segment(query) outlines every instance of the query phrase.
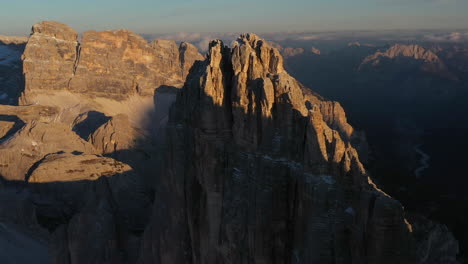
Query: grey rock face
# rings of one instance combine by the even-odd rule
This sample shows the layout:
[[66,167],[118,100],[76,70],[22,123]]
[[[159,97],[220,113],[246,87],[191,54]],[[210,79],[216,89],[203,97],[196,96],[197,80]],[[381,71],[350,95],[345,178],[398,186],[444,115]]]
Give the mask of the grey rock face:
[[144,235],[141,260],[145,263],[413,263],[411,227],[405,219],[402,206],[375,186],[369,178],[349,140],[352,130],[345,118],[335,114],[341,109],[308,92],[284,70],[281,55],[263,40],[252,34],[242,35],[229,49],[220,41],[211,42],[207,60],[195,64],[171,111],[168,126],[167,151],[163,171],[158,180],[152,221]]

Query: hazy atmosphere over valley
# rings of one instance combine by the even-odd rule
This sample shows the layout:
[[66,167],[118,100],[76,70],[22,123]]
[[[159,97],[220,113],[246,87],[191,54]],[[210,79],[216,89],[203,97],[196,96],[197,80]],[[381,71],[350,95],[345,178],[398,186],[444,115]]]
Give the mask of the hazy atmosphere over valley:
[[248,264],[280,263],[393,264],[468,264],[468,154],[468,0],[369,0],[217,1],[213,0],[133,1],[42,1],[24,0],[1,3],[0,16],[0,263],[94,264]]

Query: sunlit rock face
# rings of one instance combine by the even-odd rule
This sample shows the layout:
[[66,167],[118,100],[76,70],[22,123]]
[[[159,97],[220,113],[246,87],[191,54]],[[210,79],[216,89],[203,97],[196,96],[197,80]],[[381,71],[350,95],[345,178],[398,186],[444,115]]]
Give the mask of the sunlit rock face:
[[145,231],[140,256],[144,263],[414,263],[411,234],[411,226],[406,222],[401,204],[378,189],[369,178],[351,142],[355,130],[347,123],[343,109],[336,102],[329,102],[308,91],[284,70],[282,55],[254,34],[242,35],[229,49],[220,41],[211,42],[207,60],[195,64],[170,113],[167,131],[167,148],[162,173],[158,176],[152,221]]
[[78,36],[76,31],[68,26],[57,22],[52,22],[46,21],[33,25],[32,32],[23,54],[23,72],[25,76],[25,93],[43,90],[57,90],[66,89],[74,73],[75,60],[77,60]]
[[[192,44],[186,43],[177,44],[170,40],[154,40],[150,43],[142,37],[128,30],[116,30],[99,32],[89,31],[79,36],[75,30],[60,22],[44,21],[34,25],[23,55],[25,89],[19,101],[22,106],[37,105],[46,105],[56,109],[58,120],[52,120],[50,127],[63,126],[67,133],[78,134],[81,138],[71,140],[70,146],[76,141],[85,141],[84,145],[92,144],[98,154],[107,155],[130,164],[138,170],[145,166],[145,173],[153,165],[151,159],[155,156],[153,152],[157,149],[155,141],[163,141],[162,134],[154,132],[163,129],[167,120],[169,106],[174,102],[177,89],[182,87],[188,73],[194,62],[205,59]],[[95,154],[89,151],[74,147],[77,151]]]
[[182,43],[179,47],[174,41],[156,40],[150,44],[140,36],[128,30],[119,30],[99,32],[93,31],[84,32],[79,42],[77,32],[66,25],[57,22],[46,21],[33,25],[32,32],[23,55],[25,83],[25,91],[21,102],[26,103],[34,102],[35,95],[56,90],[64,90],[76,93],[84,94],[90,97],[104,97],[119,100],[123,100],[132,95],[154,96],[154,90],[162,85],[178,87],[182,86],[189,69],[194,61],[204,59],[192,44]]

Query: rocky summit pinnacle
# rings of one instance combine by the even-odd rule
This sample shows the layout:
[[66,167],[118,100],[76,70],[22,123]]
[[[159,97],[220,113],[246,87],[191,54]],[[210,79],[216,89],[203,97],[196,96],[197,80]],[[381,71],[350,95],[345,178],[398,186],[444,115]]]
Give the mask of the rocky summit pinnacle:
[[162,174],[158,177],[152,220],[144,234],[141,259],[143,263],[350,263],[413,263],[411,227],[405,219],[402,205],[378,189],[368,176],[350,139],[357,134],[347,122],[343,110],[337,103],[326,101],[306,89],[285,71],[281,55],[265,41],[254,34],[243,34],[228,48],[219,40],[211,42],[207,59],[194,65],[172,108],[168,124],[167,150]]

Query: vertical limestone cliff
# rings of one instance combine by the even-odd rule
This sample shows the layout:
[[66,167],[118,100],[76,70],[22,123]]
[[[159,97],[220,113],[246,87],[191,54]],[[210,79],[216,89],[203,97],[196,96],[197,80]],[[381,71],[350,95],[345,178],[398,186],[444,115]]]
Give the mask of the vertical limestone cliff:
[[29,93],[33,91],[50,90],[60,90],[66,88],[74,73],[75,62],[78,56],[77,52],[78,48],[77,32],[73,29],[62,23],[49,21],[46,21],[33,25],[31,35],[28,40],[25,50],[22,57],[23,61],[23,71],[25,78],[25,93]]
[[410,226],[405,219],[402,205],[377,188],[367,174],[351,141],[353,129],[346,121],[344,112],[339,104],[325,101],[307,90],[284,70],[282,58],[278,51],[254,34],[244,34],[229,49],[220,41],[212,41],[206,61],[195,63],[171,110],[168,123],[165,162],[157,180],[153,217],[143,236],[140,259],[142,263],[373,263],[414,263],[413,245]]

